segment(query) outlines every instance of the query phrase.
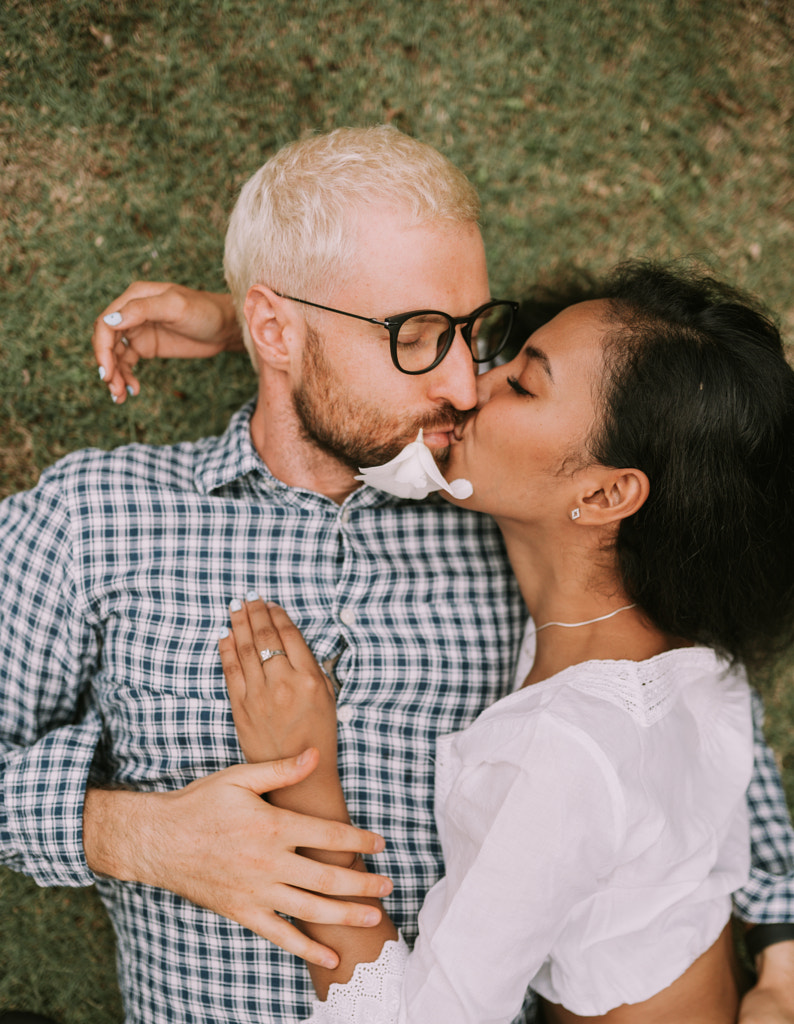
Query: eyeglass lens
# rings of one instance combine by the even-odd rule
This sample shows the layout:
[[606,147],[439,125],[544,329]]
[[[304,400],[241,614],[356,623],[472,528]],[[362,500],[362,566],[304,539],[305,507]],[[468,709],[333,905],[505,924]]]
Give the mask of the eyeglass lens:
[[[447,317],[440,313],[426,312],[410,318],[401,325],[397,337],[396,355],[400,368],[410,372],[416,372],[429,368],[448,344],[455,327]],[[510,328],[512,309],[506,304],[491,307],[483,311],[471,327],[471,356],[478,362],[488,361],[498,353]]]

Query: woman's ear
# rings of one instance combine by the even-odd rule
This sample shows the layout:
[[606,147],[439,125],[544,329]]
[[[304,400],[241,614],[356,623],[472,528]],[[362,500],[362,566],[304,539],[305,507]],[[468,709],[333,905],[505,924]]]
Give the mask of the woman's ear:
[[267,365],[280,370],[287,370],[291,364],[291,343],[295,334],[295,325],[290,317],[287,305],[281,297],[264,285],[254,285],[248,291],[244,305],[244,313],[255,349],[259,365]]
[[578,502],[579,515],[575,517],[582,525],[604,525],[618,522],[636,513],[646,501],[650,492],[649,480],[644,472],[635,468],[619,469],[606,468],[595,477],[591,477],[580,491]]

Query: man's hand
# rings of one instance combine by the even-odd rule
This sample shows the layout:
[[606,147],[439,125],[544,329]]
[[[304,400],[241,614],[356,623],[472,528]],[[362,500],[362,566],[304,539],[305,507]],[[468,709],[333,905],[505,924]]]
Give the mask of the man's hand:
[[179,285],[159,282],[135,282],[103,310],[95,322],[92,342],[101,375],[115,401],[124,402],[130,388],[132,394],[137,394],[141,388],[132,370],[141,358],[202,358],[214,356],[222,351],[238,351],[244,348],[231,297],[227,294],[196,291]]
[[295,852],[297,847],[373,854],[384,849],[383,838],[338,822],[312,818],[274,807],[260,798],[261,793],[298,783],[317,767],[318,751],[312,750],[293,758],[264,764],[236,765],[194,782],[180,790],[166,793],[147,793],[118,790],[88,790],[84,813],[84,844],[88,866],[96,873],[161,887],[239,923],[290,952],[316,964],[333,968],[339,960],[333,951],[308,938],[278,914],[290,915],[307,922],[370,926],[380,922],[380,912],[371,906],[326,898],[321,895],[378,897],[388,894],[393,886],[385,877],[318,863]]
[[794,940],[774,944],[763,950],[757,958],[758,980],[755,986],[747,992],[741,1003],[738,1024],[794,1024]]

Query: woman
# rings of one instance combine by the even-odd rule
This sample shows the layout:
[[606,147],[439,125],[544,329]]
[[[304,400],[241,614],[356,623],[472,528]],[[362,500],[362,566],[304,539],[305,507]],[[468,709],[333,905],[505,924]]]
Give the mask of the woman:
[[[794,380],[775,327],[727,287],[645,264],[618,269],[600,300],[573,305],[535,333],[513,361],[480,377],[480,401],[456,435],[446,475],[471,480],[473,497],[455,503],[494,515],[535,627],[529,638],[530,664],[521,689],[487,710],[470,728],[438,744],[437,817],[448,872],[424,901],[417,944],[410,958],[386,916],[375,930],[305,928],[341,956],[336,969],[310,968],[321,1001],[334,981],[328,1001],[315,1004],[313,1020],[511,1021],[529,984],[542,995],[548,1020],[623,1019],[623,1005],[647,1021],[732,1021],[738,1005],[729,934],[730,894],[748,874],[749,846],[744,795],[753,762],[749,694],[742,662],[760,664],[788,639],[794,605]],[[220,648],[241,745],[249,761],[304,754],[305,780],[273,796],[284,806],[348,820],[335,763],[336,728],[332,688],[283,610],[254,599],[232,616],[234,635],[221,639]]]

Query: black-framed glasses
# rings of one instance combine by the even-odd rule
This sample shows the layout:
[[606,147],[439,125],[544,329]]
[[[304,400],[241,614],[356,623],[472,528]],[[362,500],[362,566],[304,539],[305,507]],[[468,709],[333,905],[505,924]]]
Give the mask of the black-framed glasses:
[[275,293],[289,300],[384,327],[389,331],[391,355],[394,366],[403,373],[414,375],[428,372],[440,364],[451,348],[457,327],[461,326],[461,333],[476,363],[490,362],[497,357],[504,347],[509,337],[518,303],[507,300],[492,300],[482,305],[467,316],[456,318],[438,310],[416,310],[386,318],[382,320],[348,312],[280,293]]

